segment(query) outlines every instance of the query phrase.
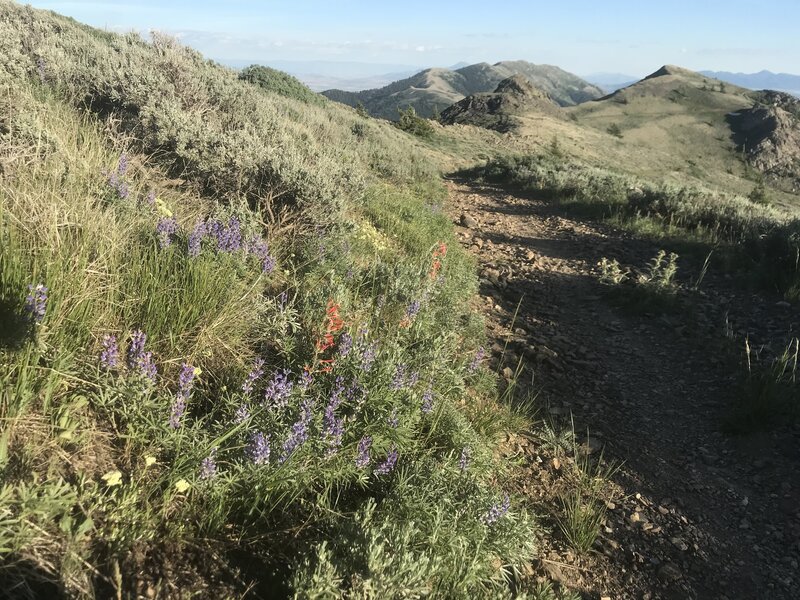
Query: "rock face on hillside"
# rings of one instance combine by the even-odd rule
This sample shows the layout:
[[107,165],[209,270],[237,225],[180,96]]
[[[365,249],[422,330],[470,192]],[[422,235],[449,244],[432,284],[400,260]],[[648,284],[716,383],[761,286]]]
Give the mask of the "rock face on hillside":
[[492,92],[500,82],[514,75],[522,75],[535,87],[545,92],[553,101],[562,106],[571,106],[601,97],[604,93],[601,89],[570,73],[552,65],[538,65],[522,61],[505,61],[494,64],[479,63],[454,70],[438,68],[428,69],[382,88],[357,92],[329,90],[322,93],[329,99],[353,106],[362,104],[372,116],[393,120],[398,120],[398,110],[411,106],[419,116],[431,117],[469,95]]
[[546,93],[534,87],[524,76],[515,75],[500,82],[493,93],[484,93],[471,95],[454,104],[442,112],[440,119],[443,124],[468,124],[504,132],[514,129],[519,122],[515,115],[535,111],[552,116],[558,115],[559,109]]
[[787,182],[794,191],[800,188],[800,101],[787,93],[769,91],[760,93],[755,106],[729,115],[729,120],[739,144],[745,152],[751,164],[766,175]]

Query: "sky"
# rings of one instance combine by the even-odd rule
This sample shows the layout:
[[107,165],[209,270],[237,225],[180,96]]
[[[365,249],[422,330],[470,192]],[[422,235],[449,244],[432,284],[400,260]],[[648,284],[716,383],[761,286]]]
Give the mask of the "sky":
[[262,63],[285,67],[287,61],[304,61],[306,70],[342,69],[350,68],[368,75],[400,70],[486,61],[519,60],[556,65],[577,74],[618,73],[639,77],[654,71],[664,64],[676,64],[693,70],[800,72],[800,0],[595,0],[461,1],[432,0],[374,1],[348,0],[268,0],[259,2],[246,0],[111,1],[30,1],[31,6],[52,10],[96,27],[117,31],[135,30],[145,33],[154,29],[172,34],[216,61],[232,64]]

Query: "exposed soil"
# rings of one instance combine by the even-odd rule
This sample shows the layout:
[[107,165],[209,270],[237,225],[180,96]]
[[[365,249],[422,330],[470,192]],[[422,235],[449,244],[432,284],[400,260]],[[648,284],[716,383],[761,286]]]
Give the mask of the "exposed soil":
[[[481,276],[481,297],[497,371],[509,378],[518,364],[524,365],[519,380],[537,394],[538,416],[569,428],[572,421],[585,451],[622,464],[601,496],[608,507],[602,533],[593,551],[583,557],[571,550],[557,528],[559,490],[567,487],[569,455],[561,455],[538,432],[508,440],[508,449],[525,457],[519,488],[552,528],[542,539],[540,555],[528,574],[580,591],[587,598],[797,598],[800,587],[800,428],[795,424],[779,424],[764,432],[742,436],[726,434],[721,426],[740,388],[745,335],[765,355],[780,352],[800,324],[800,313],[781,299],[744,291],[730,278],[711,269],[697,291],[683,289],[672,311],[626,308],[611,286],[600,282],[598,263],[602,257],[615,258],[623,265],[642,269],[661,247],[600,224],[572,218],[556,205],[492,187],[450,180],[450,210],[465,246],[477,257]],[[703,261],[680,258],[678,278],[683,284],[697,280]]]

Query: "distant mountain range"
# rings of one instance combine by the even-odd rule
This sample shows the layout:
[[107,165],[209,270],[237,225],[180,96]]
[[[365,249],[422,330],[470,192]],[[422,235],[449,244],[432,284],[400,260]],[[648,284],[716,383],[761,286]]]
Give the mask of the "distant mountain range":
[[701,74],[743,87],[756,90],[762,90],[767,89],[788,92],[796,96],[800,95],[800,75],[795,75],[784,73],[773,73],[766,70],[759,71],[761,72],[749,74],[741,73],[706,71],[700,71]]
[[503,61],[495,64],[479,63],[456,69],[434,68],[424,70],[409,77],[380,88],[356,92],[338,89],[328,90],[322,93],[332,100],[352,106],[362,104],[372,116],[394,120],[398,119],[398,109],[412,106],[420,116],[430,117],[469,95],[494,91],[500,82],[514,75],[520,75],[529,80],[532,85],[544,92],[554,101],[562,106],[570,106],[604,96],[604,91],[577,76],[554,66],[533,64],[525,61]]
[[[707,71],[698,71],[702,75],[753,90],[762,90],[767,89],[787,92],[800,97],[800,76],[783,73],[775,73],[765,70],[755,73],[737,73],[722,71]],[[634,76],[617,73],[596,73],[583,76],[585,80],[601,88],[608,93],[611,93],[635,83],[640,79]]]

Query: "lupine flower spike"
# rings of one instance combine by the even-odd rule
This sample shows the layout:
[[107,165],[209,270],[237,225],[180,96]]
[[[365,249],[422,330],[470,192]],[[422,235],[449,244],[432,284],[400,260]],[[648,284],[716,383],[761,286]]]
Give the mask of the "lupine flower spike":
[[503,501],[501,503],[492,505],[483,518],[484,523],[491,526],[508,513],[510,506],[510,499],[508,494],[505,494]]
[[217,448],[215,447],[211,449],[211,450],[209,455],[201,461],[200,475],[200,479],[205,480],[209,480],[215,477],[217,473],[216,456]]
[[359,441],[355,463],[356,467],[360,469],[366,467],[370,462],[370,450],[372,443],[372,438],[369,436],[365,436]]
[[261,432],[256,432],[252,435],[249,452],[254,464],[259,465],[268,464],[271,452],[269,438]]
[[382,463],[374,470],[374,474],[379,476],[382,475],[386,475],[392,472],[395,468],[398,457],[398,452],[396,448],[392,447],[387,456],[384,462]]
[[185,412],[187,402],[191,394],[194,383],[195,376],[199,374],[200,370],[187,363],[183,363],[179,379],[179,388],[174,402],[172,406],[170,420],[169,422],[171,427],[176,429],[180,427],[183,416]]
[[103,349],[100,356],[100,362],[101,366],[104,370],[109,371],[119,368],[119,349],[116,336],[112,334],[104,334],[102,341],[102,345]]
[[30,319],[33,323],[41,323],[45,316],[48,297],[48,288],[40,283],[35,285],[32,284],[28,285],[28,294],[26,298],[25,307],[27,313]]

